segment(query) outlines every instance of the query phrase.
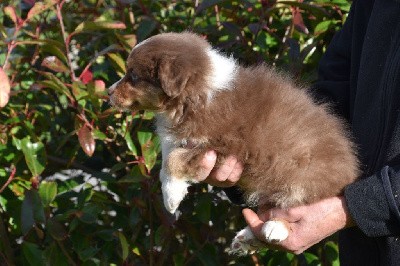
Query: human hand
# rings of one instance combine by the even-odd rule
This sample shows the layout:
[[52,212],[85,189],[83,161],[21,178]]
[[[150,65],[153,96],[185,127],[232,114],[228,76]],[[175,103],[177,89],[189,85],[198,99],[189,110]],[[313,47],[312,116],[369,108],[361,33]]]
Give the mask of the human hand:
[[228,156],[219,167],[214,167],[216,162],[217,156],[216,151],[208,151],[201,162],[201,167],[203,168],[202,175],[198,177],[198,181],[205,182],[213,186],[222,187],[230,187],[235,185],[240,178],[240,176],[243,170],[243,165],[233,156]]
[[265,237],[261,232],[264,222],[272,219],[277,220],[282,220],[286,221],[289,228],[289,234],[287,238],[281,242],[272,244],[266,243],[266,246],[291,252],[297,254],[301,253],[310,247],[341,229],[355,225],[349,213],[343,197],[331,197],[309,205],[305,205],[288,209],[280,209],[276,208],[270,209],[266,209],[261,206],[257,214],[249,209],[244,209],[243,214],[246,221],[254,235],[261,241],[265,241]]

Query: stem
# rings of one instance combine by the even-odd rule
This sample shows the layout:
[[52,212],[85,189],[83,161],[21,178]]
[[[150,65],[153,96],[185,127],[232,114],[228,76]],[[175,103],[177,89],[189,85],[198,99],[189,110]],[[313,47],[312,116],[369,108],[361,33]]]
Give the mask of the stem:
[[70,265],[75,265],[73,266],[77,265],[66,250],[62,242],[61,241],[57,241],[57,243],[65,256],[67,257],[69,264]]
[[0,195],[4,190],[10,183],[14,178],[16,171],[16,167],[13,167],[13,168],[9,177],[5,184],[1,187],[0,191]]
[[214,8],[216,16],[216,21],[218,29],[219,28],[221,28],[221,25],[220,18],[218,5],[215,5]]
[[87,71],[96,61],[99,56],[102,56],[108,54],[110,52],[115,51],[119,51],[123,50],[122,48],[118,47],[119,46],[114,44],[112,45],[97,53],[97,51],[95,55],[86,66],[81,73],[81,75]]
[[68,65],[70,69],[72,82],[73,81],[77,80],[73,69],[71,59],[69,55],[70,53],[69,48],[69,44],[70,40],[66,33],[65,28],[63,21],[63,17],[61,11],[63,3],[63,1],[62,1],[56,5],[57,17],[59,21],[63,38],[67,55]]

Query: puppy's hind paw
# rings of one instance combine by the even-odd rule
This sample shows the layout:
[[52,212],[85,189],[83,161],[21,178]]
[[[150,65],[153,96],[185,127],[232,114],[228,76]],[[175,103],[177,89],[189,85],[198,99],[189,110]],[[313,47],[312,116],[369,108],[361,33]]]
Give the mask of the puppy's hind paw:
[[228,252],[231,254],[240,256],[244,256],[248,254],[252,254],[257,251],[257,250],[266,246],[263,242],[258,240],[254,235],[249,227],[246,227],[237,233],[235,237],[232,242],[230,251]]
[[272,220],[265,222],[262,228],[262,232],[265,237],[266,241],[270,243],[276,243],[280,242],[284,240],[288,237],[289,233],[289,231],[288,227],[285,222],[276,220]]

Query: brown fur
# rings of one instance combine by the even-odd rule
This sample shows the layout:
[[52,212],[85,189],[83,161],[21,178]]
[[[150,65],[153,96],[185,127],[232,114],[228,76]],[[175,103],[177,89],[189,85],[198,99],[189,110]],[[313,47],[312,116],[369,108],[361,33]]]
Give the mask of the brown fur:
[[[342,121],[334,116],[326,105],[319,105],[315,103],[305,89],[299,88],[288,78],[269,67],[263,65],[247,68],[238,66],[235,78],[232,82],[233,89],[218,91],[210,102],[207,101],[207,91],[210,90],[207,79],[211,73],[210,60],[205,52],[209,47],[208,43],[196,35],[188,33],[169,33],[153,37],[133,50],[127,61],[128,73],[111,92],[111,98],[114,105],[127,109],[149,109],[162,113],[166,121],[158,121],[165,124],[168,134],[172,134],[178,140],[187,140],[191,143],[190,147],[181,146],[179,151],[173,154],[167,167],[185,177],[194,178],[201,170],[198,165],[205,152],[211,149],[216,150],[220,158],[229,155],[234,155],[245,165],[239,186],[251,200],[259,200],[263,203],[284,208],[314,202],[323,198],[342,194],[344,186],[356,180],[358,173],[358,164],[353,145],[349,139]],[[130,81],[131,72],[139,78],[134,82]]]

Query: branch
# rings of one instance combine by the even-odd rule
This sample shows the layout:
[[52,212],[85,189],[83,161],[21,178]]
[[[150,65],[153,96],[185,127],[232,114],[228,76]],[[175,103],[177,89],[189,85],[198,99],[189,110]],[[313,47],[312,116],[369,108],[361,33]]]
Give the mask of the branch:
[[13,167],[11,171],[11,173],[8,179],[5,184],[1,187],[0,191],[0,195],[4,190],[10,183],[14,178],[16,171],[16,167]]
[[63,38],[67,55],[68,65],[70,69],[72,82],[76,80],[76,78],[72,65],[71,59],[69,55],[70,54],[69,47],[69,38],[67,35],[63,21],[63,17],[61,11],[63,3],[63,1],[62,0],[60,4],[59,2],[56,6],[57,13],[57,17],[59,21]]

